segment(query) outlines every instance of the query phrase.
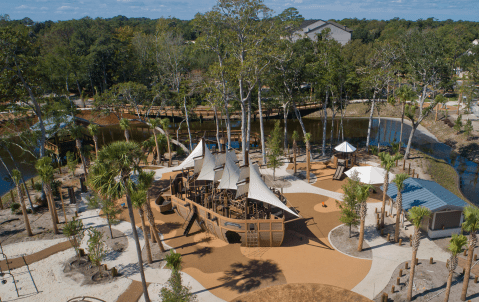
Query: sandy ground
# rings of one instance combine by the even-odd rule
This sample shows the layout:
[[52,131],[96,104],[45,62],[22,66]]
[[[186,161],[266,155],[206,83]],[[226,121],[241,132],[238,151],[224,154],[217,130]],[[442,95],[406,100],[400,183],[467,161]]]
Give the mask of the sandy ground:
[[317,301],[340,302],[346,301],[355,302],[363,302],[372,301],[365,297],[345,289],[329,285],[308,283],[303,284],[288,284],[270,287],[243,295],[231,301],[234,302],[260,302],[293,301],[302,302]]
[[33,244],[30,242],[20,242],[3,246],[3,252],[9,259],[19,257],[23,255],[30,255],[32,254],[48,248],[62,242],[69,240],[64,236],[61,238],[50,240],[38,240]]
[[363,242],[363,250],[360,252],[358,252],[359,236],[359,231],[357,227],[352,227],[351,233],[351,237],[349,237],[349,227],[345,225],[341,225],[331,231],[329,239],[334,248],[348,255],[360,258],[372,259],[372,252],[369,246],[366,242]]
[[[440,261],[436,261],[432,264],[429,263],[429,259],[419,259],[419,264],[416,268],[414,281],[415,289],[413,287],[413,297],[414,301],[424,301],[439,302],[444,300],[446,284],[449,272],[446,267],[446,263]],[[410,269],[405,269],[405,263],[401,263],[395,270],[387,286],[375,297],[374,301],[382,301],[381,296],[383,292],[388,293],[390,299],[394,301],[405,301],[409,282]],[[462,289],[462,268],[458,266],[455,271],[449,299],[450,302],[459,302]],[[474,284],[473,279],[469,281],[468,294],[465,301],[477,301],[479,298],[479,284]],[[394,293],[391,291],[393,284],[396,287]],[[396,284],[398,276],[400,279],[400,285]],[[399,269],[402,269],[402,276],[399,275]]]

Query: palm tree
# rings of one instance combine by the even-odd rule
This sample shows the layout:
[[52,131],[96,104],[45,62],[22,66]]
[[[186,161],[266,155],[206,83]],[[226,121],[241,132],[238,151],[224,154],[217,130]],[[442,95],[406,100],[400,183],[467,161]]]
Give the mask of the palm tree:
[[399,238],[400,212],[401,214],[402,208],[402,191],[404,188],[404,181],[409,178],[409,175],[405,173],[401,173],[396,175],[393,181],[395,184],[397,188],[397,195],[396,202],[397,212],[396,219],[395,232],[395,236],[394,238],[395,242],[398,242]]
[[381,165],[386,171],[385,176],[384,174],[383,195],[382,205],[381,212],[381,228],[385,227],[384,226],[385,208],[388,186],[389,182],[389,173],[392,168],[397,160],[399,160],[403,156],[398,153],[392,156],[388,153],[384,152],[377,154],[381,161]]
[[58,229],[57,224],[58,219],[56,215],[56,211],[52,197],[52,193],[51,184],[54,178],[54,169],[51,163],[51,157],[43,157],[36,161],[35,167],[43,183],[43,188],[45,192],[52,220],[52,225],[53,231],[56,235],[58,233]]
[[371,186],[362,184],[363,185],[358,185],[356,194],[356,198],[357,202],[360,206],[360,232],[358,246],[358,251],[361,252],[362,250],[364,238],[364,233],[365,221],[367,213],[367,202],[366,202],[369,197]]
[[467,264],[464,277],[463,286],[461,296],[461,301],[466,301],[466,298],[469,280],[474,251],[474,249],[477,243],[477,237],[476,233],[479,228],[479,208],[472,206],[466,206],[463,211],[464,217],[463,230],[468,231],[469,233],[469,242],[468,253]]
[[311,133],[307,133],[304,135],[304,139],[306,146],[306,161],[307,167],[306,174],[308,184],[310,181],[310,147]]
[[170,120],[167,118],[165,118],[160,121],[160,122],[165,133],[167,140],[167,144],[168,148],[169,158],[168,167],[171,167],[172,163],[171,149],[170,142],[169,129],[168,131],[170,124]]
[[144,205],[147,201],[147,190],[141,189],[140,190],[141,184],[139,184],[137,188],[131,190],[131,199],[133,207],[138,210],[139,215],[141,220],[141,223],[145,241],[145,245],[147,253],[148,263],[152,263],[153,262],[151,250],[149,241],[148,236],[146,231],[146,227],[144,213]]
[[414,275],[416,261],[417,252],[419,247],[420,241],[420,226],[422,221],[425,217],[429,217],[431,214],[430,210],[424,207],[415,206],[411,208],[408,212],[408,218],[414,226],[414,233],[412,243],[412,257],[409,282],[408,288],[407,301],[411,301],[412,297],[412,290]]
[[83,138],[82,127],[78,125],[74,124],[73,124],[70,130],[70,134],[73,139],[75,139],[76,143],[76,147],[82,162],[83,167],[85,176],[86,176],[88,172],[87,171],[85,158],[81,149],[82,149],[82,144],[81,139]]
[[147,189],[151,187],[153,183],[155,172],[151,172],[149,173],[140,173],[139,176],[140,182],[146,190],[146,194],[147,194],[146,198],[147,202],[145,204],[147,215],[148,221],[150,225],[150,233],[154,242],[156,241],[158,245],[161,252],[165,252],[165,249],[160,238],[158,229],[157,229],[153,214],[149,200],[149,194]]
[[161,123],[160,119],[157,118],[155,119],[150,120],[150,126],[153,130],[153,133],[155,141],[157,154],[157,166],[158,164],[159,166],[161,157],[160,154],[159,146],[157,138],[156,129],[160,124]]
[[297,170],[297,140],[299,140],[299,135],[297,131],[295,130],[292,135],[293,143],[293,150],[294,170],[294,174],[296,174]]
[[130,174],[135,171],[140,171],[139,164],[143,153],[139,145],[135,142],[130,142],[116,141],[102,148],[99,153],[98,159],[92,167],[90,179],[90,183],[92,187],[103,195],[111,198],[116,199],[126,196],[126,201],[128,208],[129,217],[135,241],[144,297],[146,302],[150,302],[143,268],[142,253],[136,228],[131,197],[131,185]]
[[124,118],[121,118],[119,124],[121,129],[124,130],[124,133],[126,141],[129,142],[130,138],[129,131],[130,127],[130,123],[128,119]]
[[415,93],[409,85],[403,85],[397,89],[396,94],[397,95],[399,100],[401,101],[402,99],[402,108],[401,121],[400,136],[399,140],[400,146],[401,148],[402,142],[402,138],[404,121],[405,111],[406,101],[410,101],[416,97]]
[[22,191],[20,186],[21,182],[21,173],[18,169],[13,169],[11,173],[12,179],[14,182],[16,186],[18,196],[20,204],[21,204],[22,212],[25,226],[28,236],[33,236],[29,220],[27,213],[27,211],[23,197]]
[[451,253],[447,267],[449,272],[444,302],[448,302],[449,298],[452,281],[454,272],[458,264],[458,259],[457,255],[463,251],[463,247],[468,242],[466,236],[462,235],[453,234],[449,244],[448,248]]
[[96,157],[98,160],[98,140],[99,126],[96,124],[90,124],[89,126],[88,124],[88,129],[93,138],[95,149]]

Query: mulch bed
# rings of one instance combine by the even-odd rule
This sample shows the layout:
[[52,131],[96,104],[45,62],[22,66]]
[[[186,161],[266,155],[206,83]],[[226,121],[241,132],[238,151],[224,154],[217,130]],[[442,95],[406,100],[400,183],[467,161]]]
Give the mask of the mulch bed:
[[79,260],[76,255],[65,262],[63,273],[64,272],[68,278],[69,277],[75,281],[81,283],[82,285],[106,283],[112,281],[113,277],[110,271],[102,268],[100,272],[97,266],[90,262],[87,256],[81,257]]
[[353,227],[351,233],[351,239],[349,236],[349,227],[345,225],[342,225],[331,232],[330,238],[335,248],[344,253],[351,256],[368,259],[372,259],[372,251],[367,243],[363,240],[363,250],[360,252],[357,251],[359,240],[359,230],[357,227]]
[[[446,284],[449,272],[446,267],[446,263],[440,261],[436,261],[432,264],[429,263],[429,259],[419,259],[417,267],[416,265],[414,282],[416,289],[413,288],[413,300],[419,302],[423,301],[438,302],[444,300]],[[388,293],[389,301],[406,301],[406,298],[409,281],[410,269],[405,269],[405,261],[397,267],[392,275],[391,279],[385,288],[378,293],[374,300],[378,302],[382,300],[382,293]],[[458,266],[455,271],[453,278],[453,284],[451,288],[449,302],[459,302],[463,284],[462,268]],[[468,294],[466,301],[470,300],[475,302],[475,298],[479,297],[479,285],[473,282],[474,275],[469,283]],[[400,269],[402,269],[402,274],[399,285],[396,284]],[[391,292],[393,284],[396,287],[394,293]],[[458,282],[454,285],[454,281]]]

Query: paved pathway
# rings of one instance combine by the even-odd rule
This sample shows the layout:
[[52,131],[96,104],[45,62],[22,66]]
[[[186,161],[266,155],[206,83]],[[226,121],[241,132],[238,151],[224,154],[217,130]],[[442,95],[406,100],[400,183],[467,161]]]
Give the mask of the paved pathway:
[[[365,234],[365,241],[371,247],[373,255],[373,260],[371,268],[367,276],[356,286],[351,290],[357,293],[361,294],[371,299],[384,289],[388,283],[396,267],[400,264],[406,261],[411,261],[412,253],[412,248],[408,246],[399,247],[397,244],[387,243],[385,239],[379,235],[375,229],[376,221],[375,208],[381,209],[381,203],[368,203],[368,214],[366,219]],[[420,246],[418,251],[417,258],[422,259],[428,259],[432,257],[436,260],[446,262],[450,255],[444,251],[433,242],[426,237],[421,239]],[[403,231],[408,235],[412,235],[414,228],[407,222],[405,222],[407,229]]]

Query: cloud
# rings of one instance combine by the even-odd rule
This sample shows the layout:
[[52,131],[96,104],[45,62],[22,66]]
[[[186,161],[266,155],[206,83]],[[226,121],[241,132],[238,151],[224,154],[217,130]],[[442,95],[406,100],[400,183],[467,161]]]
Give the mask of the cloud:
[[31,8],[25,5],[21,5],[21,6],[16,7],[16,9],[26,9]]

